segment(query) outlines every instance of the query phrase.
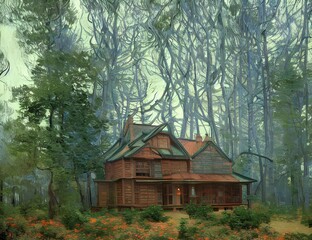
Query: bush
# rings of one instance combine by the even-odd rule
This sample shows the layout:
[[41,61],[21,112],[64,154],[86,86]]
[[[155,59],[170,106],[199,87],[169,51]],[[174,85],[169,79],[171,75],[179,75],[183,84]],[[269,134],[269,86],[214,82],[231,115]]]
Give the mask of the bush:
[[11,217],[7,217],[5,220],[6,227],[6,231],[11,237],[15,238],[25,233],[26,231],[27,226],[27,222],[25,218],[24,217],[20,215],[18,215]]
[[232,229],[240,230],[241,229],[248,229],[257,228],[259,227],[261,223],[268,223],[270,220],[270,216],[264,213],[260,213],[254,212],[249,209],[247,209],[243,207],[237,207],[231,212],[233,213],[225,212],[224,212],[222,217],[221,219],[221,223],[229,225]]
[[207,220],[211,219],[212,218],[212,214],[213,210],[211,206],[205,205],[199,205],[192,203],[191,203],[187,205],[186,204],[185,209],[186,213],[188,214],[190,218],[200,219]]
[[168,220],[168,218],[164,216],[164,212],[161,206],[160,206],[152,205],[154,206],[150,206],[142,211],[141,214],[141,218],[144,219],[155,222],[164,222]]
[[187,224],[188,224],[187,220],[182,218],[180,221],[179,231],[178,235],[178,239],[185,240],[195,239],[194,238],[195,235],[198,231],[197,227],[188,227]]
[[19,210],[22,215],[28,217],[34,217],[34,211],[40,211],[40,217],[38,218],[42,218],[43,217],[43,213],[47,216],[48,209],[47,208],[47,204],[42,202],[40,198],[35,198],[31,200],[31,201],[23,203],[19,206]]
[[302,224],[307,226],[310,227],[312,226],[312,213],[311,212],[303,214],[301,221]]
[[62,240],[65,239],[66,233],[66,228],[59,222],[57,222],[53,220],[41,220],[41,227],[37,230],[39,230],[39,234],[41,235],[43,239],[58,239]]
[[311,240],[312,238],[312,234],[308,235],[303,233],[287,233],[284,235],[284,239],[287,240]]
[[123,217],[125,221],[128,225],[132,224],[137,213],[136,211],[132,211],[132,210],[127,209],[123,211],[122,214]]
[[64,225],[67,229],[74,229],[77,224],[81,224],[87,221],[86,217],[81,213],[79,209],[69,208],[63,208],[62,211],[61,220]]

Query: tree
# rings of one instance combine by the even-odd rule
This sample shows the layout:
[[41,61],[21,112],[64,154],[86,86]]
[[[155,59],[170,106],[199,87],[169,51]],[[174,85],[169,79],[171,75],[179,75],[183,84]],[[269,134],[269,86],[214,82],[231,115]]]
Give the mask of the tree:
[[[54,187],[55,176],[64,174],[76,180],[79,189],[79,184],[78,177],[81,173],[93,170],[97,167],[96,161],[102,149],[95,145],[98,136],[102,136],[98,133],[105,128],[105,124],[98,119],[95,114],[95,109],[91,104],[89,100],[89,88],[96,75],[96,70],[91,66],[88,54],[84,52],[76,53],[78,52],[67,53],[51,51],[46,53],[43,57],[39,58],[35,67],[32,72],[33,85],[27,86],[25,85],[14,90],[15,99],[19,101],[20,105],[20,113],[18,119],[25,126],[23,131],[19,131],[13,139],[13,146],[18,146],[22,142],[20,134],[26,138],[32,139],[33,143],[33,148],[28,148],[32,157],[33,164],[39,169],[46,170],[50,173],[49,194],[49,209],[50,217],[54,217],[59,203]],[[26,151],[21,148],[16,151]],[[30,145],[29,140],[25,147]],[[59,180],[66,181],[64,178]]]
[[289,68],[280,71],[274,78],[273,88],[276,92],[273,99],[274,103],[274,117],[279,120],[279,123],[282,130],[282,136],[280,158],[283,164],[286,168],[285,170],[287,175],[290,179],[291,199],[291,204],[297,207],[302,201],[302,197],[301,186],[302,182],[301,176],[302,172],[301,169],[303,154],[300,147],[300,140],[302,136],[304,127],[303,110],[303,97],[304,83],[302,78],[291,65]]

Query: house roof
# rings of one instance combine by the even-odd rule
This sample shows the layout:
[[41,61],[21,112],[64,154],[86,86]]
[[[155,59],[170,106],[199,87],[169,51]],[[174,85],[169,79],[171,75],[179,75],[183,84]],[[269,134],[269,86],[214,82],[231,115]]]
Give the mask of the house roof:
[[184,173],[175,173],[175,174],[164,176],[163,175],[163,179],[170,180],[181,180],[185,181],[185,180],[189,181],[208,182],[239,182],[239,180],[233,176],[232,175],[224,174],[204,174]]
[[159,133],[168,134],[174,144],[172,145],[170,149],[153,148],[154,152],[163,158],[180,159],[189,159],[189,156],[187,152],[180,143],[170,131],[168,124],[165,123],[158,126],[138,124],[133,124],[129,127],[132,130],[127,130],[124,136],[117,141],[104,155],[105,160],[109,162],[124,158],[128,158],[132,156],[138,152],[143,148],[148,146],[148,141]]
[[178,141],[179,139],[179,141],[183,146],[189,154],[191,156],[197,152],[201,146],[202,146],[203,142],[196,142],[196,140],[192,140],[179,138]]
[[219,147],[211,140],[200,142],[200,143],[194,140],[184,139],[179,139],[179,140],[185,149],[186,149],[189,154],[193,159],[206,149],[209,145],[210,146],[214,147],[219,154],[223,157],[230,162],[232,162],[232,161],[223,151],[220,147]]
[[243,175],[236,172],[233,172],[233,176],[238,179],[241,183],[246,183],[257,182],[257,180],[251,178]]

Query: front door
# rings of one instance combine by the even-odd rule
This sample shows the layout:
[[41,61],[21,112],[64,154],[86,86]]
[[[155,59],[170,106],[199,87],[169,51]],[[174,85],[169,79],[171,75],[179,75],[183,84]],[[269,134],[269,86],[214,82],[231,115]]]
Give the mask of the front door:
[[166,205],[179,205],[183,204],[183,187],[182,185],[172,184],[165,184],[163,187],[163,204]]
[[182,199],[182,186],[175,186],[175,205],[181,205]]

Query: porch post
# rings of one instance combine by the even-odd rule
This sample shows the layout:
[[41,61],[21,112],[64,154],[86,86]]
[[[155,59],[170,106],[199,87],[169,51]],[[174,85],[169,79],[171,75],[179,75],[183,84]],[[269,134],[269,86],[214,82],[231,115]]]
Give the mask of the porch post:
[[251,191],[250,185],[252,184],[248,183],[247,184],[247,205],[249,209],[251,206],[251,201],[249,195],[250,197],[250,191],[251,193],[250,189]]

